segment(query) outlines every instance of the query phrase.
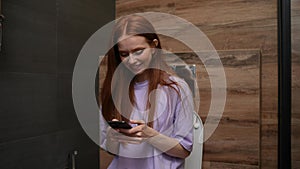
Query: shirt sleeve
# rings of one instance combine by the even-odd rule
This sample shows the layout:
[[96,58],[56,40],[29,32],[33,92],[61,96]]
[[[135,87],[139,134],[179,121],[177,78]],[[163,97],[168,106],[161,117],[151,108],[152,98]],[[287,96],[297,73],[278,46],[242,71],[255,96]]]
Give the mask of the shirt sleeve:
[[100,136],[99,134],[100,138],[100,147],[106,151],[107,151],[106,144],[106,133],[108,126],[108,125],[102,114],[102,113],[101,109],[102,111],[101,107],[99,112],[100,116],[99,114],[99,119],[100,125],[99,126]]
[[174,122],[174,131],[173,129],[174,138],[178,140],[181,145],[188,151],[192,151],[193,143],[193,122],[194,106],[193,97],[190,89],[186,83],[186,82],[182,80],[178,80],[177,82],[179,86],[178,87],[179,94],[177,99],[175,111],[174,117],[175,115]]

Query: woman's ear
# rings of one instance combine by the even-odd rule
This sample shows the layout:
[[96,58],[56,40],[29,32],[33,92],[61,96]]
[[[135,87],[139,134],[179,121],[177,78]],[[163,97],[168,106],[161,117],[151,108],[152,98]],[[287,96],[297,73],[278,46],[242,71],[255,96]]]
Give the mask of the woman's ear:
[[153,40],[154,47],[157,47],[158,45],[158,40],[156,39]]
[[156,48],[158,45],[158,40],[156,39],[154,39],[153,42],[152,55],[155,53],[156,49]]

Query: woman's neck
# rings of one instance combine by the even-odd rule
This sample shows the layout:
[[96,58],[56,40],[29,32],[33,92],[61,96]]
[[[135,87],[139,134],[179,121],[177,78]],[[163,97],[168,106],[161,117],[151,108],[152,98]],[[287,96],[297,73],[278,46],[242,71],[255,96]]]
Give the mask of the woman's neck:
[[149,72],[145,71],[143,73],[136,75],[135,74],[134,80],[137,82],[142,82],[148,80],[149,74]]
[[138,82],[142,82],[148,80],[148,76],[147,73],[144,72],[135,76],[135,81]]

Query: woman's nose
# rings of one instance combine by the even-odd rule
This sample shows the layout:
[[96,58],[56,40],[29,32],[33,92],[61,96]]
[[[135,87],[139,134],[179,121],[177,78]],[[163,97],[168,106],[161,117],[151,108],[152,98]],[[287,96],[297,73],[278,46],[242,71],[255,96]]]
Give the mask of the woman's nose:
[[136,61],[135,55],[134,57],[133,54],[130,54],[128,57],[128,63],[130,64],[134,64]]

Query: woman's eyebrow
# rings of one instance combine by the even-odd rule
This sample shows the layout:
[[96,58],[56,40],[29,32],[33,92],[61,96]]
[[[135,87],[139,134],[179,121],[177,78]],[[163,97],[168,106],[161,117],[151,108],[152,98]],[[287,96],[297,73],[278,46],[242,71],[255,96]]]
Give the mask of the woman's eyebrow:
[[119,52],[122,53],[128,53],[128,51],[126,50],[120,50],[119,48]]
[[[147,47],[137,47],[135,48],[130,50],[130,52],[136,52],[136,51],[145,49]],[[125,49],[126,50],[120,49],[119,48],[119,52],[125,52],[123,53],[128,52],[129,52],[129,51]]]
[[134,52],[145,49],[147,47],[138,47],[133,49],[130,51]]

